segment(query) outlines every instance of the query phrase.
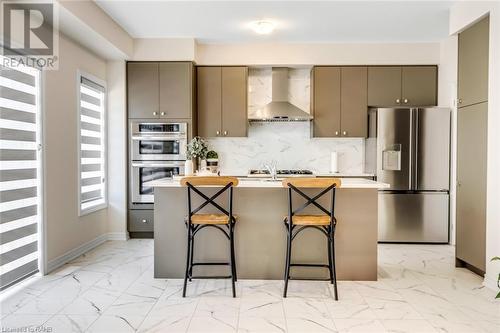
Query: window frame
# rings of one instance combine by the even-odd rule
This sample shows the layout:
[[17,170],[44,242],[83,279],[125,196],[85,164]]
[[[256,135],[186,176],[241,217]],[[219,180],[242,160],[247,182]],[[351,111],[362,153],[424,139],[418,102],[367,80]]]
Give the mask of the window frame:
[[[76,80],[77,110],[77,149],[78,181],[77,185],[78,193],[78,216],[81,217],[91,213],[99,211],[108,207],[108,156],[107,151],[108,141],[107,143],[108,135],[107,106],[107,86],[105,81],[93,75],[81,70],[77,70]],[[82,77],[104,87],[102,119],[102,143],[103,165],[104,188],[103,191],[103,202],[82,209],[81,195],[82,183],[81,171],[82,167],[81,160],[81,146],[82,142],[81,129],[81,97],[80,90]]]

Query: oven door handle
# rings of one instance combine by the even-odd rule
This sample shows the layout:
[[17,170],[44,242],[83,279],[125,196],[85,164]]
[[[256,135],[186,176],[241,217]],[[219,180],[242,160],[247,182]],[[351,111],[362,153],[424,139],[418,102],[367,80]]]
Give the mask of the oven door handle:
[[173,141],[171,140],[179,141],[186,140],[186,138],[181,136],[142,136],[134,135],[133,137],[132,135],[132,140],[138,141],[142,140],[146,141],[147,140],[168,141]]
[[178,167],[183,165],[183,163],[132,163],[132,167]]

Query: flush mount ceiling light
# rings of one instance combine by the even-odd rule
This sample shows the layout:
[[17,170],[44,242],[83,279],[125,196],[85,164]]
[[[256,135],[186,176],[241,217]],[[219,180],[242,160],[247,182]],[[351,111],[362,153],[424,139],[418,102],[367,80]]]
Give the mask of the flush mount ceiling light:
[[261,34],[269,34],[275,29],[276,25],[275,23],[270,21],[264,20],[258,20],[260,21],[255,21],[251,23],[251,27],[256,33]]

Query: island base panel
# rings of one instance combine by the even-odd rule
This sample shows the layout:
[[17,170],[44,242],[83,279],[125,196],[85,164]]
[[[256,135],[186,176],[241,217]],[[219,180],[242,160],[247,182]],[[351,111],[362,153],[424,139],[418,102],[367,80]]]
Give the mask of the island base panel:
[[[239,279],[267,279],[274,280],[283,279],[285,263],[286,235],[283,218],[287,213],[287,191],[281,188],[235,188],[233,212],[239,217],[235,230],[235,244],[237,273]],[[338,189],[336,195],[335,213],[338,222],[335,238],[336,263],[338,280],[377,280],[377,189]],[[187,211],[187,196],[185,188],[173,187],[155,187],[154,272],[156,278],[184,278],[186,259],[187,233],[184,221]],[[311,263],[327,263],[327,240],[319,230],[309,229],[304,231],[293,241],[292,262]],[[206,228],[196,235],[195,246],[195,261],[212,261],[216,262],[229,261],[229,243],[221,232],[213,228]],[[311,268],[293,267],[290,276],[298,278],[328,278],[327,268]],[[194,267],[196,275],[222,275],[227,274],[229,267]],[[320,202],[329,209],[328,197],[324,197]],[[216,201],[223,205],[228,201],[223,196]],[[303,213],[317,213],[316,208],[303,211]],[[205,189],[205,194],[215,193],[215,189]],[[205,209],[201,212],[217,212],[213,209]],[[193,204],[202,203],[195,200]]]

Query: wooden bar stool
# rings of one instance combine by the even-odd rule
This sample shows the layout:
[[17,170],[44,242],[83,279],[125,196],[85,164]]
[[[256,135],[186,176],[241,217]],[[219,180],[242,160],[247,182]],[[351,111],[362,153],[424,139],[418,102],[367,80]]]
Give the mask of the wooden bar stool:
[[[204,279],[226,279],[230,278],[232,281],[232,293],[235,298],[235,282],[237,278],[234,248],[234,228],[237,218],[233,213],[233,187],[238,185],[238,179],[234,177],[222,177],[214,176],[200,177],[195,176],[181,178],[181,186],[187,186],[188,204],[188,215],[185,219],[188,235],[186,266],[183,289],[183,298],[186,294],[187,280],[191,281],[193,278]],[[212,227],[222,232],[230,242],[230,261],[222,263],[204,262],[194,262],[194,243],[195,235],[201,230],[208,227]],[[221,265],[230,266],[231,275],[227,276],[193,276],[193,267],[202,265]],[[229,190],[228,211],[213,200],[218,197]],[[200,187],[223,187],[213,195],[209,197],[199,190]],[[192,207],[192,196],[193,192],[205,200],[202,204],[195,208]],[[208,205],[215,207],[220,213],[207,214],[197,213],[202,209]]]
[[[285,281],[283,297],[287,296],[288,281],[294,278],[290,278],[290,267],[298,266],[307,267],[323,267],[329,269],[329,280],[334,286],[335,300],[338,300],[338,296],[336,276],[334,236],[337,221],[334,215],[335,195],[335,189],[341,185],[340,179],[334,178],[287,178],[282,181],[282,186],[288,189],[288,195],[289,207],[288,216],[284,216],[284,222],[287,232],[287,243],[285,273],[284,279]],[[292,242],[299,233],[308,228],[316,229],[323,233],[327,239],[328,255],[328,264],[313,264],[291,263]],[[324,214],[316,215],[300,215],[298,214],[311,204],[316,207]],[[320,198],[331,192],[330,211],[317,202]],[[307,200],[302,206],[294,209],[292,200],[295,193]],[[302,191],[303,188],[312,188],[319,189],[319,193],[312,197],[309,196]],[[323,279],[294,279],[297,280],[325,280]]]

